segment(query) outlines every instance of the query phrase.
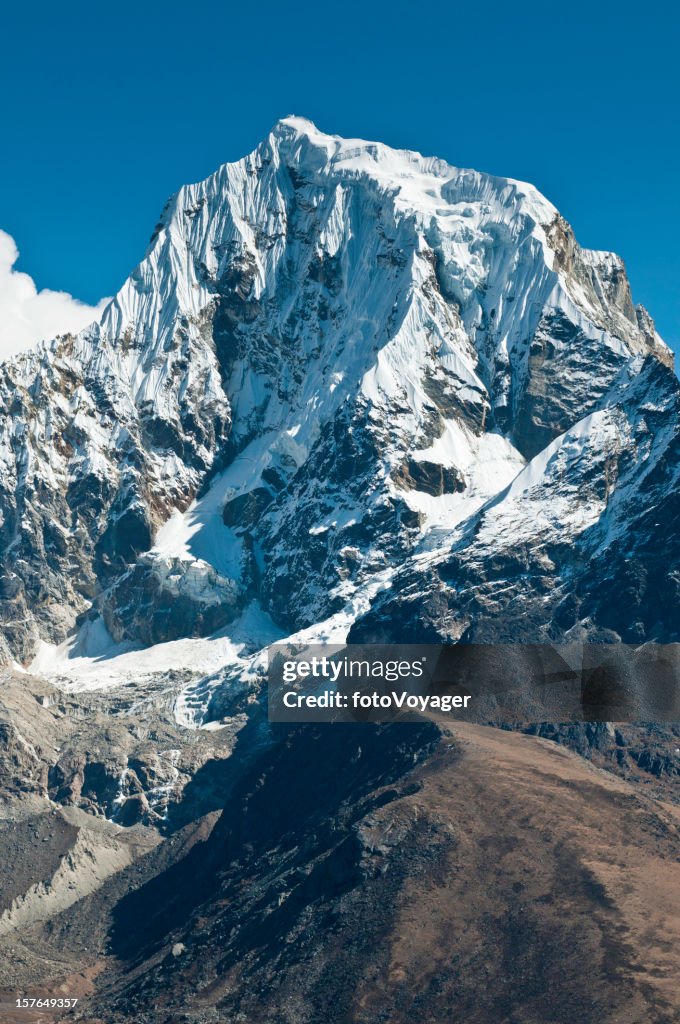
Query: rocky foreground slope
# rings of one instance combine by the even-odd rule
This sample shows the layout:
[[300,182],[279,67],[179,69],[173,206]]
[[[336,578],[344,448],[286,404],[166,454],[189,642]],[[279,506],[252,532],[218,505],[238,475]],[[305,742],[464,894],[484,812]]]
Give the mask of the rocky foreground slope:
[[278,1021],[287,1024],[465,1019],[477,1024],[522,1022],[568,1024],[670,1024],[680,1019],[678,944],[680,814],[675,808],[548,741],[478,726],[460,725],[451,734],[424,720],[420,725],[280,728],[268,749],[247,769],[234,753],[235,784],[220,816],[189,825],[47,921],[37,920],[0,944],[14,990],[81,995],[76,1018],[89,1023],[195,1024],[227,1020]]

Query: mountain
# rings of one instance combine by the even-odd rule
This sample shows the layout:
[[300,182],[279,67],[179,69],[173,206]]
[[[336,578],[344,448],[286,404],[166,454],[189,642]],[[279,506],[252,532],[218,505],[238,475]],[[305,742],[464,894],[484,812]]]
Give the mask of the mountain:
[[680,726],[520,723],[526,734],[461,724],[281,726],[266,721],[263,649],[284,637],[321,642],[677,641],[680,570],[680,390],[671,355],[646,311],[633,303],[622,260],[610,253],[583,250],[559,212],[531,186],[374,143],[325,135],[300,117],[281,120],[252,154],[170,198],[142,260],[96,324],[0,364],[0,865],[7,884],[0,896],[0,996],[13,1007],[16,991],[80,994],[79,1020],[202,1023],[225,1018],[317,1024],[462,1018],[482,1024],[677,1021],[677,821]]
[[[663,500],[653,488],[671,490],[677,463],[677,384],[670,354],[645,310],[633,305],[622,262],[612,254],[582,250],[557,210],[532,187],[375,144],[323,135],[301,118],[287,118],[246,158],[177,193],[166,205],[145,257],[95,325],[4,364],[0,384],[2,634],[6,659],[29,662],[39,640],[61,644],[84,618],[100,619],[114,640],[147,644],[215,633],[256,603],[285,635],[339,615],[349,626],[382,590],[369,621],[391,600],[408,607],[421,575],[456,573],[467,558],[477,587],[479,564],[508,559],[491,574],[524,572],[533,557],[530,588],[549,587],[573,600],[573,559],[582,567],[595,551],[629,544],[621,532]],[[481,597],[465,593],[456,624],[433,629],[455,637],[474,627]],[[658,636],[663,619],[648,610],[622,624],[625,635]],[[444,580],[429,597],[439,604],[452,600]],[[566,629],[584,617],[561,606]],[[534,632],[556,618],[556,599]],[[644,549],[655,512],[635,542]],[[657,516],[671,529],[672,507]],[[601,624],[586,599],[584,616]],[[516,552],[519,522],[525,555]]]

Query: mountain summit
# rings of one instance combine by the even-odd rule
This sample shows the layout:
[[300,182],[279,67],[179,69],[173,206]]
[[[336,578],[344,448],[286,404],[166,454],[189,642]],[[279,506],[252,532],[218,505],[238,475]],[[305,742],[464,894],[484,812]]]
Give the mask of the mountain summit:
[[7,362],[0,368],[0,628],[3,658],[28,664],[39,646],[97,637],[146,645],[242,628],[255,617],[269,638],[305,629],[318,636],[467,638],[593,636],[640,640],[677,638],[670,612],[678,598],[678,386],[669,352],[645,309],[634,305],[622,261],[612,253],[583,250],[557,210],[531,186],[374,143],[325,135],[304,119],[288,116],[249,156],[180,191],[166,204],[145,256],[96,324]]

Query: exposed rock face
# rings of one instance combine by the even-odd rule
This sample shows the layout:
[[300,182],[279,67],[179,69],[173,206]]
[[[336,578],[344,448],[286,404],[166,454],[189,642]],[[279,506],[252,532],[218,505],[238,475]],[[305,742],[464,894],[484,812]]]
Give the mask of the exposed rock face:
[[[529,185],[455,168],[435,159],[324,135],[302,119],[287,118],[250,156],[179,192],[167,205],[144,259],[96,325],[4,365],[0,375],[0,622],[4,657],[28,661],[38,638],[59,643],[87,611],[101,614],[114,637],[150,643],[187,635],[204,636],[233,621],[254,598],[287,631],[320,622],[399,569],[399,588],[408,577],[408,559],[424,550],[455,551],[449,573],[465,573],[456,526],[469,535],[482,520],[474,516],[534,457],[572,493],[587,485],[603,521],[619,501],[616,480],[623,475],[641,488],[646,449],[657,465],[673,425],[671,357],[646,313],[633,305],[622,262],[611,254],[582,251],[556,209]],[[534,560],[564,578],[562,546],[580,546],[581,527],[567,520],[555,552],[541,535],[518,540],[516,555],[485,550],[489,573],[494,559]],[[548,446],[566,430],[594,455],[547,459]],[[615,449],[601,462],[595,423]],[[480,614],[466,601],[456,615],[462,624]],[[438,624],[435,629],[453,636],[468,628]],[[624,425],[640,409],[632,437]],[[426,600],[444,602],[435,586]]]
[[396,485],[404,489],[415,490],[437,497],[447,493],[465,490],[465,482],[460,473],[453,467],[445,467],[440,464],[424,460],[411,459],[400,466],[394,471],[392,478]]
[[112,637],[118,641],[131,636],[148,645],[185,636],[209,635],[230,621],[239,607],[239,596],[237,587],[233,580],[221,576],[209,565],[198,561],[188,566],[176,558],[165,560],[142,555],[135,565],[114,583],[103,607],[104,621]]
[[[233,747],[233,734],[227,729],[215,735],[178,728],[162,695],[172,684],[170,679],[156,685],[156,693],[138,685],[133,693],[65,695],[39,678],[3,672],[0,681],[0,770],[2,774],[1,818],[6,816],[8,807],[23,816],[28,809],[60,804],[124,826],[151,825],[162,832],[172,832],[192,819],[222,806],[224,767]],[[232,703],[231,716],[236,719],[242,708]]]

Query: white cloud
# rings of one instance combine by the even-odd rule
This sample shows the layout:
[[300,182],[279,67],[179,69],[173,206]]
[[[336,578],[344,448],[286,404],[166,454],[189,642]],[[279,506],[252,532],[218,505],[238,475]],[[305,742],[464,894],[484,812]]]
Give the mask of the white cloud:
[[19,254],[15,241],[8,233],[0,230],[0,362],[42,340],[50,340],[58,334],[77,331],[99,318],[108,299],[103,299],[94,307],[81,302],[66,292],[59,292],[46,289],[39,291],[30,275],[13,269]]

